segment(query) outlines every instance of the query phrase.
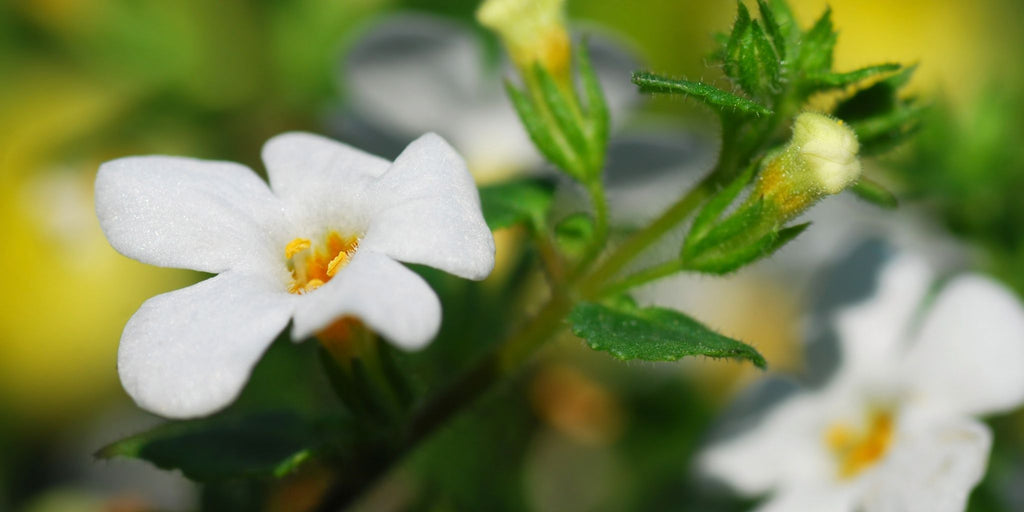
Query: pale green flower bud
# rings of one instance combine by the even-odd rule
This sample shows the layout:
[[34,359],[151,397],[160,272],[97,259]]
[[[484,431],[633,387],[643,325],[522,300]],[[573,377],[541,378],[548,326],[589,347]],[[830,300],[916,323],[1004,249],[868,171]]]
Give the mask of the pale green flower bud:
[[567,80],[569,75],[570,41],[566,25],[564,11],[565,0],[485,0],[475,15],[481,24],[495,31],[502,39],[513,61],[525,74],[529,74],[533,64],[538,63],[559,80]]

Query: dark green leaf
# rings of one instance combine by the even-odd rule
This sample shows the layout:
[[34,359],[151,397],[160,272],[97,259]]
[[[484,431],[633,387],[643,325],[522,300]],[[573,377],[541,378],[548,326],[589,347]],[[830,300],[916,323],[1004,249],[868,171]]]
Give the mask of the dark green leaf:
[[851,189],[856,195],[862,199],[884,208],[893,209],[898,206],[898,200],[894,194],[876,182],[862,176],[859,181],[854,184]]
[[830,72],[832,65],[833,53],[836,40],[836,34],[833,29],[831,18],[831,8],[827,8],[824,13],[810,30],[804,35],[798,58],[799,68],[805,73],[809,75]]
[[882,74],[898,71],[902,67],[898,64],[889,63],[880,65],[870,66],[853,71],[844,73],[837,73],[829,72],[812,74],[807,77],[806,81],[808,87],[816,89],[833,88],[840,88],[855,84],[863,80]]
[[505,84],[506,90],[530,138],[541,153],[553,164],[567,172],[573,173],[577,170],[562,145],[555,140],[549,126],[541,116],[530,99],[521,91],[507,80]]
[[189,478],[198,481],[206,481],[242,477],[280,477],[293,471],[317,452],[320,447],[316,440],[320,438],[312,426],[297,416],[287,413],[255,413],[244,415],[220,415],[198,420],[169,422],[148,431],[113,443],[101,449],[96,455],[101,458],[121,457],[144,459],[165,470],[178,469]]
[[689,316],[673,310],[654,307],[629,310],[618,310],[597,303],[581,302],[574,309],[569,317],[573,333],[586,341],[592,349],[605,351],[622,360],[675,361],[687,356],[703,356],[715,358],[730,358],[748,360],[762,369],[766,366],[764,358],[753,348],[741,342],[716,333]]
[[634,72],[632,79],[633,83],[639,86],[641,92],[655,93],[683,94],[699,100],[718,111],[728,114],[739,113],[750,115],[771,115],[772,111],[760,104],[742,97],[703,83],[672,79],[645,72]]
[[489,227],[493,230],[509,227],[520,222],[527,222],[533,227],[540,227],[544,225],[554,192],[554,186],[548,182],[537,180],[522,180],[480,187],[480,197],[484,217]]

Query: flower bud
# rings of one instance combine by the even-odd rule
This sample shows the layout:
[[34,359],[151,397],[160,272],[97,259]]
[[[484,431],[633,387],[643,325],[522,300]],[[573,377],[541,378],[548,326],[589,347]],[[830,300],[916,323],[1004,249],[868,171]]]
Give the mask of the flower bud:
[[495,31],[502,39],[514,63],[525,74],[529,74],[534,64],[538,63],[559,80],[568,80],[569,73],[570,43],[564,16],[564,0],[486,0],[477,11],[476,16],[481,24]]
[[761,198],[776,208],[783,218],[788,218],[799,213],[826,195],[839,193],[858,179],[861,172],[861,164],[858,158],[859,144],[853,130],[841,121],[822,114],[812,113],[802,113],[795,118],[792,139],[785,149],[767,164],[761,172],[753,197]]

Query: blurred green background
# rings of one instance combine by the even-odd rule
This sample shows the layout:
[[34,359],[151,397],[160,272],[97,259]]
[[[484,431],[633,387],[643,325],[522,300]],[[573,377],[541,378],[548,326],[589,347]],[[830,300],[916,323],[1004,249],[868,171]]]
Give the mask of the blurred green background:
[[[196,506],[187,483],[175,482],[183,496],[158,497],[148,491],[155,484],[99,481],[91,472],[110,469],[89,459],[88,452],[153,420],[135,414],[118,384],[115,365],[117,342],[126,320],[146,298],[196,281],[198,274],[145,266],[116,254],[106,243],[92,211],[92,181],[100,162],[125,155],[159,153],[238,161],[260,170],[259,147],[272,135],[293,128],[329,134],[346,111],[345,54],[371,24],[402,11],[428,12],[470,24],[477,1],[383,0],[1,0],[0,5],[0,299],[0,510],[146,510]],[[686,459],[725,400],[664,367],[619,367],[597,355],[583,355],[569,339],[546,355],[545,363],[435,439],[365,505],[370,509],[477,510],[698,510]],[[1024,117],[1022,3],[1017,0],[958,1],[954,0],[832,0],[834,20],[840,32],[835,68],[842,70],[889,61],[920,64],[910,92],[930,98],[934,105],[915,145],[901,149],[872,165],[912,208],[921,208],[971,247],[973,263],[1024,292],[1024,145],[1018,141]],[[721,1],[609,0],[569,0],[571,21],[601,24],[632,43],[645,68],[665,74],[722,81],[719,70],[705,66],[713,32],[727,30],[736,12],[734,3]],[[762,348],[779,369],[798,368],[799,323],[806,304],[777,283],[749,279],[726,301],[743,311],[768,303],[778,310],[730,326],[710,307],[702,316]],[[652,112],[673,112],[682,126],[711,121],[693,102],[658,99],[642,107]],[[737,365],[702,362],[685,370],[707,382],[733,382],[753,376]],[[997,424],[998,449],[1020,453],[1020,422],[1011,418]],[[971,505],[978,510],[1004,510],[1006,500],[985,487]],[[807,25],[823,11],[826,1],[792,1],[799,18]],[[508,460],[507,471],[486,471],[488,460]],[[743,505],[724,498],[712,504],[728,507]],[[482,45],[497,45],[478,29]],[[316,475],[296,483],[316,487]]]

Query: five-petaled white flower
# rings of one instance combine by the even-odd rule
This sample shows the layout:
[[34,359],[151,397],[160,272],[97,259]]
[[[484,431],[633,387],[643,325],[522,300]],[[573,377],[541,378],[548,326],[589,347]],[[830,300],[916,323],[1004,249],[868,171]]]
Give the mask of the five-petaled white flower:
[[311,134],[289,132],[270,139],[261,152],[269,177],[269,186],[247,167],[234,163],[165,156],[128,157],[102,164],[96,182],[96,209],[102,227],[113,247],[126,256],[154,265],[184,268],[219,274],[190,287],[155,297],[144,303],[124,327],[117,366],[125,389],[141,407],[168,417],[190,417],[208,414],[229,404],[242,389],[252,368],[272,341],[293,318],[292,338],[300,341],[340,321],[356,318],[402,349],[420,348],[433,338],[440,325],[440,300],[422,278],[395,260],[428,265],[469,279],[484,279],[494,265],[494,241],[483,219],[476,188],[462,158],[440,137],[429,133],[412,142],[393,163],[343,144]]
[[989,279],[974,275],[959,276],[946,284],[935,298],[924,303],[932,280],[927,265],[909,256],[901,256],[884,269],[875,298],[839,312],[836,319],[842,354],[842,366],[822,390],[794,395],[767,413],[753,430],[710,447],[699,460],[701,469],[749,496],[773,493],[760,510],[785,511],[917,511],[938,512],[964,510],[970,492],[984,474],[992,437],[988,427],[973,417],[1016,409],[1024,400],[1024,308],[1009,291]]

